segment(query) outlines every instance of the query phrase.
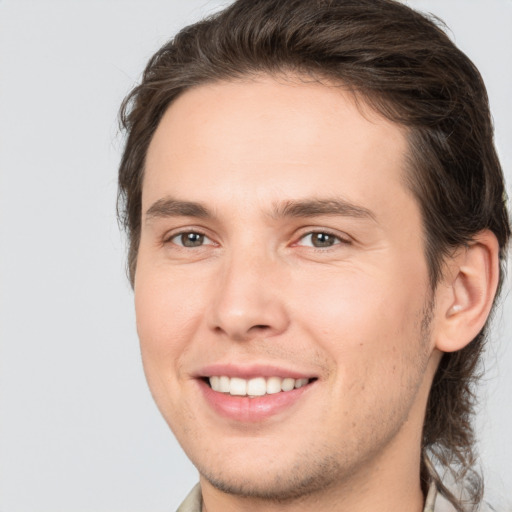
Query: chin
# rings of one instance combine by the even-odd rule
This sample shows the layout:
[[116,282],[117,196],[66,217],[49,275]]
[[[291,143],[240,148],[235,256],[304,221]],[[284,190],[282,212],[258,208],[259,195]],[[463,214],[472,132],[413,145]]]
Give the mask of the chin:
[[[339,459],[331,455],[306,453],[293,455],[285,458],[280,451],[278,461],[269,455],[262,460],[257,460],[249,454],[244,457],[231,458],[231,463],[226,463],[226,456],[220,458],[218,463],[196,464],[202,479],[206,480],[211,486],[224,493],[245,498],[281,502],[287,502],[320,493],[343,478],[344,469],[340,465]],[[217,469],[222,466],[222,470]]]

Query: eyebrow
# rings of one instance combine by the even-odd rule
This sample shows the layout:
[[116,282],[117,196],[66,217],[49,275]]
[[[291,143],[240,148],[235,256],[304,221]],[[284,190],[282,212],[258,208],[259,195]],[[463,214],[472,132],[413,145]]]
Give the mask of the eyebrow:
[[318,199],[294,201],[286,201],[276,207],[273,216],[278,218],[287,217],[292,217],[296,218],[305,217],[312,217],[324,215],[333,215],[360,218],[376,221],[376,216],[372,211],[364,207],[349,202],[343,199],[336,198],[330,199]]
[[205,206],[199,203],[195,202],[178,200],[171,197],[165,197],[152,204],[145,214],[146,222],[155,218],[176,217],[182,216],[202,218],[210,218],[214,216]]
[[[274,205],[272,212],[269,214],[274,218],[306,218],[324,215],[331,215],[342,216],[366,219],[376,221],[375,215],[371,210],[339,198],[332,198],[330,199],[288,200]],[[146,212],[145,217],[146,222],[150,221],[155,218],[178,217],[193,217],[206,219],[215,217],[213,213],[203,204],[196,202],[179,200],[171,197],[166,197],[157,201],[150,206]]]

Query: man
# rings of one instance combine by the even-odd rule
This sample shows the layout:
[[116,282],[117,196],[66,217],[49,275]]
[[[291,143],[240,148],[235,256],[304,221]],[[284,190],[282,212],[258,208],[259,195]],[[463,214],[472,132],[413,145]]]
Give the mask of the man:
[[484,340],[486,324],[503,276],[500,268],[510,232],[501,170],[492,142],[492,128],[485,89],[478,71],[433,22],[398,2],[387,0],[239,0],[216,16],[184,29],[149,61],[141,83],[124,102],[122,118],[128,137],[120,168],[121,215],[130,236],[129,269],[135,292],[137,323],[145,372],[155,401],[188,456],[199,470],[200,482],[179,510],[216,512],[230,510],[405,511],[476,510],[481,501],[481,484],[473,469],[472,383]]

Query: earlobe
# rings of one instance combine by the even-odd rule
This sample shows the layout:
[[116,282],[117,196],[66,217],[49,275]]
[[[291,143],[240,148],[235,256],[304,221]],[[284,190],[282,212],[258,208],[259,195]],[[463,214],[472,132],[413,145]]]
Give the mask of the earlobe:
[[447,262],[444,283],[438,287],[436,294],[439,315],[436,337],[436,348],[444,352],[452,352],[462,349],[474,339],[484,326],[492,307],[499,279],[499,244],[494,234],[488,229],[477,234],[467,247],[462,248]]

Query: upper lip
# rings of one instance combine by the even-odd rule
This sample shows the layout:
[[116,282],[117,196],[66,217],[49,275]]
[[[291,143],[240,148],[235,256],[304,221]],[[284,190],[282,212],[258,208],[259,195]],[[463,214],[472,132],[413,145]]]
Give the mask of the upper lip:
[[299,379],[306,378],[310,379],[318,377],[314,374],[298,370],[286,368],[281,366],[270,364],[245,364],[223,363],[216,363],[203,366],[195,375],[200,378],[215,376],[224,376],[248,379],[259,377],[275,377]]

